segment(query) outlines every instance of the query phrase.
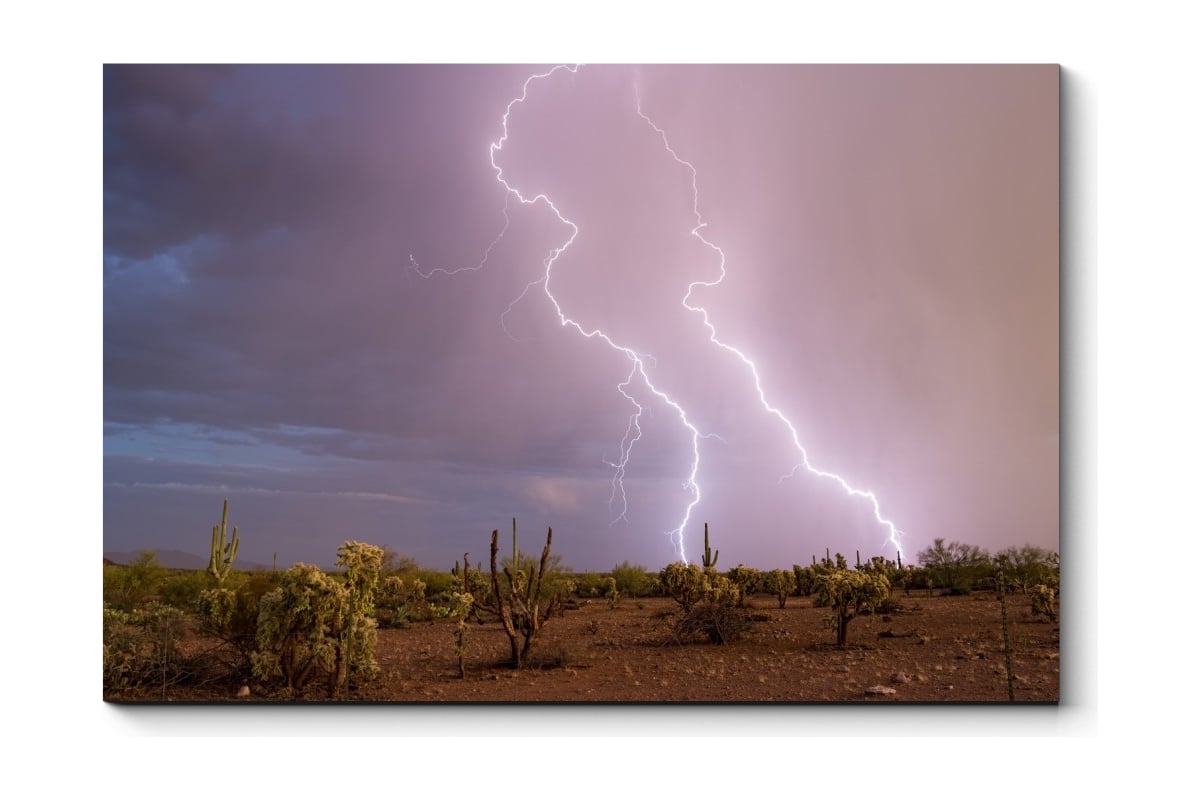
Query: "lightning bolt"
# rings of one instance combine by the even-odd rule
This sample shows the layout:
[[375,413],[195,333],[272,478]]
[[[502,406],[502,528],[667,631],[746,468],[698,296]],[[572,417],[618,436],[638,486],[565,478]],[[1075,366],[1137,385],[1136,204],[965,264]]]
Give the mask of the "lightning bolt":
[[637,410],[630,416],[628,425],[620,447],[621,456],[619,462],[606,462],[614,471],[612,483],[613,488],[609,503],[610,511],[615,504],[618,492],[621,496],[622,512],[611,520],[612,524],[621,521],[627,521],[628,503],[623,481],[627,465],[634,445],[641,437],[640,417],[645,410],[628,391],[637,373],[635,367],[626,379],[617,386],[618,390]]
[[528,198],[506,179],[497,159],[509,137],[509,119],[514,107],[527,101],[531,84],[551,77],[564,69],[575,74],[582,65],[559,65],[545,72],[529,76],[523,84],[521,95],[508,103],[501,121],[502,136],[490,145],[490,162],[498,182],[505,190],[504,226],[491,243],[478,264],[454,269],[440,268],[422,271],[414,256],[410,255],[410,266],[422,277],[427,278],[439,273],[449,275],[482,269],[509,227],[508,201],[513,197],[521,206],[545,205],[571,233],[563,243],[552,249],[543,262],[543,274],[526,285],[501,316],[501,324],[508,336],[516,341],[504,323],[506,315],[539,284],[552,305],[562,327],[570,327],[586,339],[597,339],[626,356],[631,363],[630,374],[617,385],[617,391],[635,407],[621,445],[619,462],[607,462],[614,468],[612,507],[618,493],[622,499],[622,512],[613,521],[625,520],[628,506],[623,480],[632,449],[641,436],[640,417],[647,410],[628,391],[635,379],[679,416],[681,424],[691,433],[692,461],[682,487],[692,495],[678,527],[664,533],[673,539],[682,561],[687,562],[683,537],[693,510],[700,503],[701,493],[697,478],[700,460],[699,441],[706,436],[690,421],[684,408],[651,380],[645,364],[649,356],[617,342],[599,328],[588,330],[567,314],[550,288],[554,266],[575,241],[580,228],[564,215],[544,192]]
[[901,540],[903,533],[893,522],[883,517],[878,499],[873,492],[854,487],[840,475],[817,468],[811,462],[806,448],[802,445],[796,426],[775,406],[768,401],[758,369],[754,362],[739,349],[719,339],[716,328],[704,306],[691,304],[692,295],[697,287],[712,288],[722,283],[727,274],[725,253],[722,248],[705,238],[702,232],[707,226],[699,210],[698,174],[695,165],[677,155],[664,130],[642,111],[640,92],[635,83],[636,112],[660,138],[665,149],[678,165],[685,167],[691,175],[692,209],[696,224],[691,230],[691,235],[719,256],[719,276],[713,281],[696,280],[690,283],[681,303],[687,310],[700,315],[709,333],[709,341],[723,350],[732,354],[749,369],[761,404],[768,414],[778,419],[786,428],[801,459],[790,472],[780,477],[780,482],[795,475],[802,468],[813,475],[836,482],[848,495],[868,500],[872,507],[876,521],[888,530],[887,541],[902,553]]
[[[562,255],[573,245],[580,231],[577,223],[567,218],[544,192],[528,197],[507,180],[497,159],[509,137],[508,121],[515,107],[527,101],[531,85],[565,70],[575,74],[582,65],[561,65],[526,78],[520,95],[509,102],[501,119],[502,136],[490,145],[489,159],[497,181],[505,189],[504,224],[477,264],[458,268],[435,268],[423,271],[414,256],[410,255],[410,267],[425,279],[437,274],[451,275],[483,269],[510,227],[509,202],[513,198],[522,206],[544,205],[571,233],[563,242],[551,250],[542,263],[542,274],[528,283],[501,315],[500,322],[505,333],[514,341],[527,341],[514,337],[505,323],[508,314],[539,285],[555,311],[561,327],[570,327],[584,338],[600,340],[613,350],[622,353],[630,362],[629,373],[615,388],[634,408],[620,444],[618,461],[604,461],[613,471],[610,512],[620,497],[621,511],[611,522],[627,521],[628,501],[623,480],[635,445],[642,437],[641,416],[651,409],[638,401],[630,391],[635,381],[675,412],[691,436],[692,458],[683,488],[692,495],[677,527],[664,533],[673,539],[682,562],[687,563],[683,535],[702,496],[697,479],[700,462],[700,439],[718,436],[701,433],[680,403],[654,384],[646,368],[652,357],[615,341],[600,328],[587,329],[567,314],[551,289],[554,268]],[[691,281],[682,300],[683,308],[701,316],[712,344],[738,358],[750,372],[762,407],[785,426],[801,459],[779,482],[796,475],[801,467],[812,475],[836,482],[850,496],[866,499],[872,506],[876,520],[889,531],[887,539],[900,552],[903,532],[883,516],[875,493],[854,487],[838,474],[814,467],[794,425],[779,408],[769,402],[756,364],[739,349],[721,340],[706,308],[691,301],[697,287],[712,288],[722,283],[727,274],[725,252],[701,233],[707,226],[699,210],[698,174],[694,165],[677,154],[663,129],[642,111],[640,92],[635,84],[636,112],[657,135],[667,153],[691,174],[692,212],[696,223],[690,234],[719,257],[719,276],[713,281]]]

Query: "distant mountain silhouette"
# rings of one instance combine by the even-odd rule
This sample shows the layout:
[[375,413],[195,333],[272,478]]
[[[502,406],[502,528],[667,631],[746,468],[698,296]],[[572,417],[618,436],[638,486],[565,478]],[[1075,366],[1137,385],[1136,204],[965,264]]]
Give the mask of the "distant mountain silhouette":
[[[177,550],[154,550],[158,563],[169,568],[195,570],[206,570],[209,565],[209,558]],[[105,552],[103,556],[106,564],[111,562],[120,565],[127,565],[141,557],[139,552]],[[240,570],[269,570],[270,566],[252,562],[243,562],[235,560],[233,567]]]

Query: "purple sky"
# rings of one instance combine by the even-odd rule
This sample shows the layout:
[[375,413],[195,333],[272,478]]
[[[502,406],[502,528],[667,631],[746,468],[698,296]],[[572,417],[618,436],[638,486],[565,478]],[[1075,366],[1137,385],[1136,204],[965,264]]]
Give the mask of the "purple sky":
[[205,553],[224,496],[242,533],[241,561],[331,563],[348,537],[386,545],[440,569],[469,552],[486,561],[489,532],[517,515],[528,551],[538,548],[549,524],[556,548],[575,569],[607,569],[624,559],[656,569],[678,557],[674,531],[697,496],[689,486],[693,435],[639,376],[625,391],[646,409],[614,503],[614,470],[635,407],[617,388],[630,375],[631,359],[599,339],[560,324],[558,309],[585,328],[645,355],[646,376],[709,438],[699,439],[698,500],[682,533],[689,560],[698,560],[704,521],[725,566],[787,567],[834,550],[896,555],[869,502],[803,470],[786,423],[762,408],[750,368],[711,342],[701,315],[683,305],[689,284],[720,279],[720,254],[696,236],[691,173],[636,110],[642,109],[696,169],[703,237],[725,252],[727,276],[716,286],[696,286],[689,302],[705,308],[721,339],[756,363],[766,400],[793,424],[812,464],[876,495],[911,559],[936,536],[992,549],[1027,543],[1058,549],[1058,67],[587,67],[531,82],[496,159],[506,181],[527,198],[543,193],[579,228],[547,285],[545,259],[573,234],[546,203],[522,205],[505,191],[488,160],[524,80],[547,67],[107,67],[104,74],[104,550],[150,547]]

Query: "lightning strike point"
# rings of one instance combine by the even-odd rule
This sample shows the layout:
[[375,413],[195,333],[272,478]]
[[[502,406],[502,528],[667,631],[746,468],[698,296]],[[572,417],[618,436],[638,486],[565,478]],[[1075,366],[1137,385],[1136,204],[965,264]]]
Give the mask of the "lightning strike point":
[[640,92],[635,82],[634,88],[636,112],[659,137],[664,148],[677,164],[686,168],[691,176],[693,218],[696,223],[690,234],[719,256],[719,276],[713,281],[696,280],[690,283],[682,301],[683,308],[700,315],[709,333],[709,341],[718,347],[736,356],[750,371],[761,404],[766,411],[785,425],[795,448],[799,451],[802,460],[789,474],[780,478],[780,483],[787,477],[792,477],[802,465],[812,475],[836,481],[848,495],[867,499],[872,506],[876,521],[887,529],[889,543],[902,553],[903,532],[892,522],[882,516],[878,500],[873,492],[853,488],[842,476],[816,468],[812,465],[795,426],[779,409],[768,402],[757,367],[753,361],[738,349],[720,340],[706,308],[691,303],[692,293],[700,286],[708,288],[719,285],[727,274],[725,253],[722,248],[705,238],[701,233],[708,225],[699,210],[698,174],[695,165],[679,156],[670,143],[665,131],[642,111]]

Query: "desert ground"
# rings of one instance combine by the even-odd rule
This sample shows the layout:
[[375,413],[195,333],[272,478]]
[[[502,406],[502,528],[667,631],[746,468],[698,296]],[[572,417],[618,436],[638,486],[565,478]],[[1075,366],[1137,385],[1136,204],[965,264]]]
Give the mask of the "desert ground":
[[[535,641],[527,667],[516,671],[505,665],[509,643],[499,623],[470,624],[465,651],[466,678],[461,677],[455,652],[455,621],[438,620],[378,631],[376,678],[353,687],[352,701],[415,703],[612,703],[817,703],[828,702],[1007,703],[1008,683],[1000,604],[993,592],[951,597],[893,590],[892,598],[900,607],[890,613],[859,616],[850,623],[846,647],[836,647],[834,632],[823,624],[829,609],[814,608],[810,598],[792,597],[781,610],[773,598],[758,595],[750,601],[754,624],[740,640],[721,645],[704,642],[677,643],[670,624],[679,607],[666,598],[627,598],[612,607],[604,599],[593,599],[550,619]],[[1033,618],[1027,597],[1011,594],[1007,600],[1014,700],[1020,703],[1057,703],[1059,699],[1059,623]],[[227,675],[104,699],[125,702],[192,702],[269,703],[327,700],[324,682],[308,686],[300,698],[287,698],[279,691]],[[184,643],[200,674],[216,643],[193,636]]]

